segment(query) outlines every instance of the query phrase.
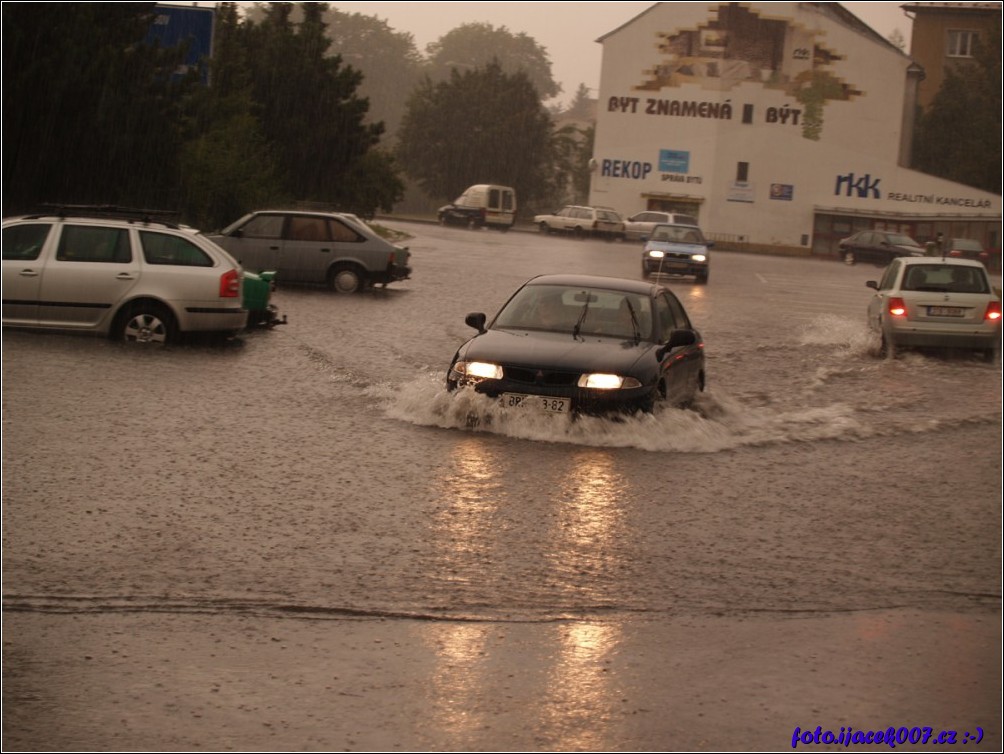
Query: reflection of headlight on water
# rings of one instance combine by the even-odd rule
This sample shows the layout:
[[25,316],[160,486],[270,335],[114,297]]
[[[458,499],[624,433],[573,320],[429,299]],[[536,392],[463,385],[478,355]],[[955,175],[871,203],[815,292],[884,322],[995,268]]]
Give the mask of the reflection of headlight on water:
[[476,361],[468,362],[461,361],[454,364],[453,371],[459,375],[471,378],[484,379],[502,379],[503,375],[503,370],[501,366],[496,364]]
[[641,383],[637,379],[629,377],[625,378],[618,375],[599,373],[591,373],[589,374],[583,374],[579,379],[577,385],[581,388],[589,388],[603,390],[612,390],[626,388],[633,388],[640,387]]

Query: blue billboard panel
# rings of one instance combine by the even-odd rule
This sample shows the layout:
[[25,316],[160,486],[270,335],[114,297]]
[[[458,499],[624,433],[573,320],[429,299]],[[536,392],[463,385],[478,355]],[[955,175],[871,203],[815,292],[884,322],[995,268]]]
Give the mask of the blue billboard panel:
[[670,173],[689,173],[689,152],[685,151],[671,150],[662,149],[659,153],[659,171]]
[[[155,18],[147,36],[147,42],[157,42],[162,48],[174,48],[187,42],[188,46],[184,62],[176,73],[182,76],[211,58],[215,12],[214,8],[187,7],[163,5],[157,4],[154,9]],[[203,82],[207,83],[208,68],[203,64],[202,69]]]

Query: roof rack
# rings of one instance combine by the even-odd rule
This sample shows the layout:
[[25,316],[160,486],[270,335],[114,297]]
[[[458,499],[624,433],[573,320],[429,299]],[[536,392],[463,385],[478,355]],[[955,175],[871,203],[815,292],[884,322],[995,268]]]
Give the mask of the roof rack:
[[71,217],[83,217],[117,219],[148,224],[157,223],[173,229],[180,228],[178,223],[169,221],[165,218],[173,217],[177,218],[181,213],[176,211],[122,207],[114,205],[67,204],[42,204],[38,206],[46,212],[32,215],[33,218],[45,215],[55,215],[62,218]]

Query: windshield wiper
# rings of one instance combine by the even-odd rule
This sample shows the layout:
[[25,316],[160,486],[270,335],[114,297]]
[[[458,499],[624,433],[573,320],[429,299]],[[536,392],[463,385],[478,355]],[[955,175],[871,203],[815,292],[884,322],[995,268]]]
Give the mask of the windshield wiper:
[[634,341],[636,345],[640,342],[641,335],[640,331],[640,327],[634,308],[629,299],[625,298],[624,301],[628,309],[631,316],[632,325],[633,327]]
[[573,329],[573,339],[578,339],[582,325],[589,311],[589,298],[588,293],[584,292],[586,299],[583,309]]

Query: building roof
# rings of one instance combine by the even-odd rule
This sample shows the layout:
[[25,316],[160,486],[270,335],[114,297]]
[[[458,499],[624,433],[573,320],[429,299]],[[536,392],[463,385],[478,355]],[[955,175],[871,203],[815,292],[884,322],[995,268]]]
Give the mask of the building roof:
[[969,13],[973,12],[982,13],[996,12],[1001,14],[1002,8],[1001,2],[918,2],[914,3],[907,3],[900,6],[904,11],[916,13],[921,12],[938,12]]
[[[797,5],[811,8],[840,22],[872,40],[903,55],[906,53],[873,29],[838,2],[805,2]],[[596,39],[597,43],[602,43],[608,38],[665,3],[658,2],[613,30]],[[938,3],[938,5],[978,5],[992,7],[1000,5],[993,3]],[[936,3],[923,3],[925,7]]]

